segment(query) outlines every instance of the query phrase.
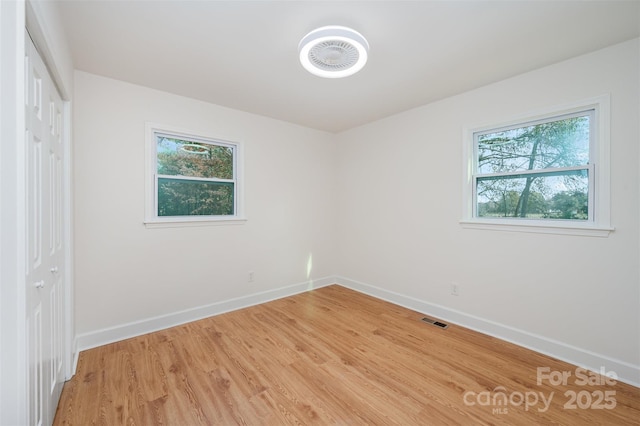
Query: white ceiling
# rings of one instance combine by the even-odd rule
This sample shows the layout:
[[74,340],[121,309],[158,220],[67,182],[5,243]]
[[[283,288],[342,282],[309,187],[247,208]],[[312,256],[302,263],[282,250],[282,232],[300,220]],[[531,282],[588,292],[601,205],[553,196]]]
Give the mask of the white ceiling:
[[[58,2],[77,69],[261,115],[331,132],[338,132],[418,106],[639,36],[640,32],[640,1],[546,1],[542,0],[512,1],[251,1],[176,0],[168,1],[109,1],[86,0]],[[298,41],[310,31],[324,25],[344,25],[354,28],[367,38],[371,47],[368,65],[356,75],[342,79],[325,79],[308,74],[298,62]]]

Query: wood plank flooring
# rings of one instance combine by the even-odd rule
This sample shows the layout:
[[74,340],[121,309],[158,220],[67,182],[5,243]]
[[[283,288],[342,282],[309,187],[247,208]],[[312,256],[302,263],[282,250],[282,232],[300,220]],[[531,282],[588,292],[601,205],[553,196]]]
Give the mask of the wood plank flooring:
[[[582,385],[581,372],[574,366],[482,334],[451,324],[446,331],[422,322],[420,314],[336,285],[81,352],[76,375],[65,384],[54,425],[351,425],[498,425],[556,424],[561,425],[640,425],[640,389],[619,382],[614,385]],[[571,372],[566,384],[553,385],[550,379],[537,383],[537,367],[547,367],[552,379],[563,372]],[[593,381],[602,378],[585,376]]]

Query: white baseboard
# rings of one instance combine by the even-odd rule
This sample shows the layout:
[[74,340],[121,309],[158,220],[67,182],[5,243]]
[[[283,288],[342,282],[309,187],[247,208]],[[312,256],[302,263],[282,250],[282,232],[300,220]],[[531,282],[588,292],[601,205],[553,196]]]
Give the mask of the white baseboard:
[[255,293],[245,296],[160,316],[124,324],[78,335],[76,339],[78,352],[84,350],[157,331],[220,314],[244,308],[297,294],[336,283],[334,277],[326,277],[272,290]]
[[76,339],[76,358],[74,362],[74,374],[78,355],[80,351],[153,332],[216,315],[252,306],[333,284],[337,284],[374,297],[501,339],[552,357],[595,372],[600,372],[603,367],[606,372],[615,372],[620,381],[640,388],[640,366],[614,359],[541,336],[445,307],[343,277],[338,276],[324,278],[245,296],[173,313],[78,335]]
[[619,381],[627,383],[636,387],[640,387],[640,365],[635,365],[586,350],[502,324],[471,315],[439,305],[427,302],[343,277],[337,276],[334,281],[338,284],[356,291],[450,322],[518,345],[589,370],[600,373],[602,368],[607,372],[615,372]]

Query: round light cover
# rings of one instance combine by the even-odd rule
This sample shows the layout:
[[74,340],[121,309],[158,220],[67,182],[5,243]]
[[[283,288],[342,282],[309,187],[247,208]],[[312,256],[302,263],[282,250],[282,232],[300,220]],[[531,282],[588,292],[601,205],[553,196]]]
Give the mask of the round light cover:
[[361,70],[367,62],[369,45],[365,38],[359,33],[352,29],[341,26],[325,26],[312,31],[305,36],[299,43],[300,62],[306,70],[315,75],[327,78],[338,78],[350,76]]

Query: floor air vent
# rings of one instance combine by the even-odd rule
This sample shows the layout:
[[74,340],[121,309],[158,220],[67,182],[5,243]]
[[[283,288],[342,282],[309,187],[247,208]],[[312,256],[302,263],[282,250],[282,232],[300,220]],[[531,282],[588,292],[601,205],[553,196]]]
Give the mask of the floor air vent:
[[423,317],[425,318],[422,318],[422,321],[433,325],[443,329],[446,329],[448,326],[448,324],[441,322],[427,317]]

